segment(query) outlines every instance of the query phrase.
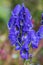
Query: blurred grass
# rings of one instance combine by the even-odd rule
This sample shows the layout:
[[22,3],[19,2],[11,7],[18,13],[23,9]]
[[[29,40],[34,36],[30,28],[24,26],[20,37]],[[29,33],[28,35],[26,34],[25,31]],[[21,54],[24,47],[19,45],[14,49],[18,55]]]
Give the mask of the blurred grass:
[[10,2],[7,0],[0,0],[0,34],[2,34],[6,32],[7,28],[7,22],[9,21],[10,13],[11,9],[10,11]]

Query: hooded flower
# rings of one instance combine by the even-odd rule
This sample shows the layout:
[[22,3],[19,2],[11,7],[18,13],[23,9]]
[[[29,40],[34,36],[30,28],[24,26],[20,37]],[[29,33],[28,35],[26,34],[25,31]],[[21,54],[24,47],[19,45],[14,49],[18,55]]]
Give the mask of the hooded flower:
[[41,25],[43,25],[43,12],[41,17],[42,21],[41,19]]
[[43,26],[42,24],[37,32],[37,36],[38,35],[40,39],[43,39]]
[[8,36],[11,43],[11,44],[17,46],[15,48],[16,50],[20,50],[20,54],[22,58],[27,59],[29,58],[29,51],[28,53],[29,48],[29,44],[32,43],[32,47],[36,48],[37,46],[38,48],[38,36],[37,38],[35,31],[31,28],[33,28],[33,25],[31,21],[32,21],[32,17],[29,10],[27,10],[29,9],[25,7],[23,3],[22,6],[18,5],[16,6],[12,12],[12,14],[8,23],[9,36],[8,34]]
[[41,18],[43,19],[43,14],[42,12]]
[[19,4],[17,5],[16,6],[13,10],[9,21],[7,27],[8,25],[8,29],[11,29],[14,24],[19,22],[16,20],[18,20],[18,16],[21,9],[21,6]]
[[40,25],[38,32],[37,30],[37,34],[41,40],[42,38],[43,40],[43,12],[41,18],[42,18],[41,23],[41,27]]
[[26,48],[24,47],[26,46],[22,46],[21,50],[20,51],[20,56],[24,59],[28,59],[29,58],[29,54],[28,50],[30,49]]

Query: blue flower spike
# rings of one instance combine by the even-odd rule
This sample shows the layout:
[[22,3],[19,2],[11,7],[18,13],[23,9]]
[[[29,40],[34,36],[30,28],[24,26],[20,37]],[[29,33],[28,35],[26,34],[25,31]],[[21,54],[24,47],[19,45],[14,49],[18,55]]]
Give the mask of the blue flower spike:
[[40,25],[38,32],[37,30],[37,34],[41,40],[42,38],[43,40],[43,12],[41,18],[42,16],[41,25],[41,27]]
[[[29,49],[30,47],[29,46],[30,45],[30,42],[32,44],[32,48],[37,48],[38,47],[38,43],[39,43],[39,36],[36,34],[36,32],[33,30],[33,26],[32,26],[33,24],[32,24],[32,17],[30,11],[28,10],[28,8],[26,8],[24,4],[22,4],[21,6],[18,4],[18,5],[16,5],[16,7],[13,10],[11,14],[11,16],[7,26],[8,26],[9,34],[8,37],[10,41],[12,46],[15,45],[15,50],[20,50],[20,55],[23,59],[29,59]],[[43,33],[41,33],[42,35]],[[43,30],[43,29],[42,30]],[[43,32],[43,31],[42,31]]]

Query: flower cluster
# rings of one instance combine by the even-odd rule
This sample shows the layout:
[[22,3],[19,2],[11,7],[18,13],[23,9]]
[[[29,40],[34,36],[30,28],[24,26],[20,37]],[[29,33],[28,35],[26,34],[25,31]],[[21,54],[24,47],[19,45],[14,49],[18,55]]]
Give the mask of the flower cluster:
[[[20,54],[22,58],[27,59],[29,58],[29,46],[31,43],[32,48],[37,48],[39,43],[39,39],[38,32],[37,34],[35,30],[33,30],[32,17],[30,11],[29,12],[28,8],[25,7],[23,3],[21,7],[19,4],[17,5],[16,6],[12,12],[12,14],[8,23],[9,36],[8,34],[8,36],[11,43],[11,45],[15,45],[16,49],[15,47],[16,50],[20,50]],[[40,35],[43,34],[43,33],[40,33]],[[43,31],[42,30],[42,32],[43,32]]]
[[41,24],[41,25],[38,31],[37,30],[37,34],[41,40],[42,38],[43,40],[43,14],[42,12],[42,16],[41,19],[42,17]]

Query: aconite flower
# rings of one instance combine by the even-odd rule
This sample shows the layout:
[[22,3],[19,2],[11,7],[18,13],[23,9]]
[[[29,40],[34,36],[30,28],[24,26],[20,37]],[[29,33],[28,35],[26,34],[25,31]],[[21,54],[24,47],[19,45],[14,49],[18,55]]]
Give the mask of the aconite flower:
[[37,34],[41,40],[42,38],[43,40],[43,26],[42,24],[39,28],[38,32],[37,30]]
[[41,21],[41,27],[40,25],[38,32],[37,30],[37,34],[41,40],[42,38],[43,40],[43,14],[42,12]]
[[13,45],[14,46],[15,44],[15,50],[20,50],[20,54],[23,59],[28,59],[29,57],[29,48],[30,42],[33,48],[37,48],[38,46],[38,41],[39,43],[38,37],[35,32],[32,28],[33,28],[32,19],[32,17],[30,11],[29,12],[28,8],[25,7],[23,3],[22,6],[18,5],[16,6],[12,12],[10,19],[8,23],[8,27],[9,33],[8,37],[11,43],[11,45]]
[[41,18],[43,19],[43,14],[42,12]]
[[8,29],[11,29],[14,24],[17,23],[17,24],[20,23],[16,21],[18,21],[18,16],[21,9],[21,6],[19,4],[17,5],[16,6],[13,10],[11,14],[11,16],[7,26],[8,26]]
[[32,48],[38,48],[39,40],[39,38],[35,30],[31,30],[30,33],[31,38],[31,42]]
[[29,49],[27,49],[23,46],[20,51],[20,53],[21,57],[25,59],[29,59],[29,51],[28,53]]

